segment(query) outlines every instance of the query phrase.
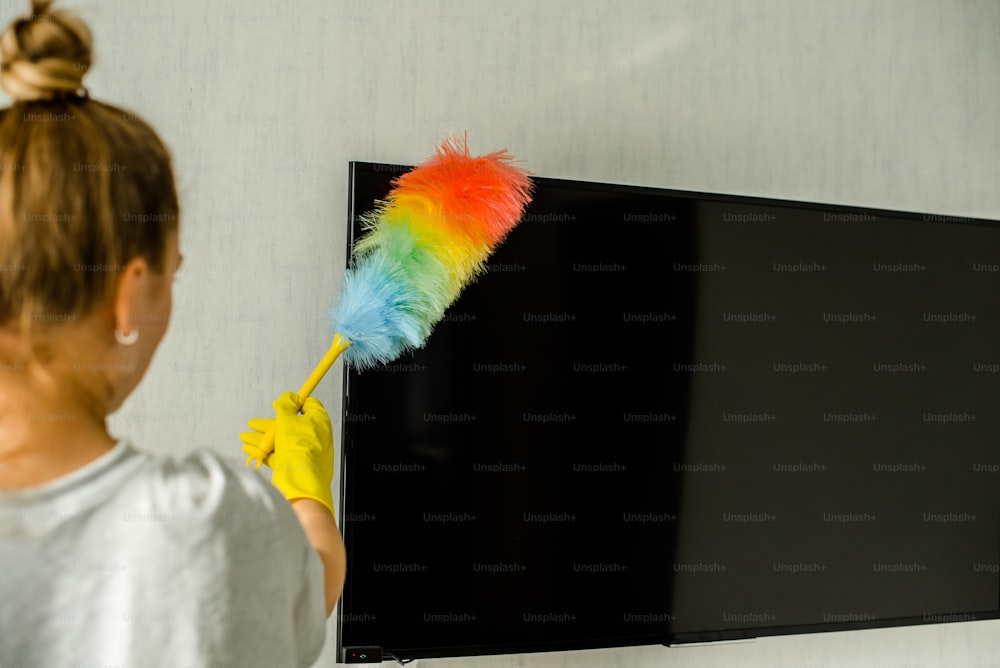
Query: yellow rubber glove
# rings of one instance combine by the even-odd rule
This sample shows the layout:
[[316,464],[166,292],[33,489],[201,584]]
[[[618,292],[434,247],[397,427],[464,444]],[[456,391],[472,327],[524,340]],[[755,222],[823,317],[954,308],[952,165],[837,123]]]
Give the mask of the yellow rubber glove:
[[244,444],[243,451],[249,456],[255,456],[263,436],[273,425],[275,429],[274,451],[262,462],[273,470],[272,484],[280,490],[290,502],[298,498],[314,499],[327,507],[335,517],[331,488],[334,464],[333,432],[330,417],[319,400],[310,396],[304,402],[301,415],[297,413],[298,395],[290,391],[283,394],[273,402],[277,418],[255,418],[248,421],[248,426],[255,431],[241,433],[240,438]]

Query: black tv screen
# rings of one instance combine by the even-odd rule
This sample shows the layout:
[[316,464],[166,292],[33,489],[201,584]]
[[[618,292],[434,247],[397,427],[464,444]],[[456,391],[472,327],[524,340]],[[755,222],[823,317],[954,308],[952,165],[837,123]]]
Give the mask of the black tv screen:
[[[339,648],[374,646],[399,659],[717,641],[761,636],[998,618],[1000,531],[1000,228],[996,221],[866,208],[534,177],[535,196],[520,224],[489,260],[488,272],[464,291],[422,349],[376,370],[345,372],[340,519],[349,558],[339,623]],[[352,162],[348,248],[362,231],[359,220],[410,166]]]

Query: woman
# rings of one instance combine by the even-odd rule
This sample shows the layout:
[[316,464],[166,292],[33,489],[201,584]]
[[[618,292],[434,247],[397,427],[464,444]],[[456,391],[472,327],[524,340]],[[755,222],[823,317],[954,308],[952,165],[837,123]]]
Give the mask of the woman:
[[92,34],[80,19],[50,7],[52,0],[34,0],[31,16],[12,21],[0,39],[0,84],[17,102],[0,112],[0,666],[52,666],[85,665],[295,666],[312,664],[323,648],[326,621],[344,585],[345,551],[332,511],[333,444],[330,418],[317,399],[308,399],[299,415],[296,396],[288,391],[275,401],[276,420],[252,420],[242,437],[247,453],[272,423],[276,430],[274,453],[264,462],[274,469],[271,484],[239,463],[229,464],[211,452],[197,452],[180,461],[159,459],[109,435],[105,422],[139,383],[169,325],[172,278],[179,266],[179,210],[170,155],[153,130],[134,114],[90,98],[81,82],[91,63]]

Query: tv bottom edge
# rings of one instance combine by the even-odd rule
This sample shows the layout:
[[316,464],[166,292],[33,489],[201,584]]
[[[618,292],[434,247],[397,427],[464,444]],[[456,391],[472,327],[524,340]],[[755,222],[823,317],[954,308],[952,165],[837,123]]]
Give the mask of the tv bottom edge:
[[546,642],[525,642],[505,645],[495,644],[478,644],[431,647],[396,647],[373,645],[338,644],[337,655],[342,658],[345,649],[356,647],[373,648],[380,650],[384,661],[405,661],[421,659],[452,658],[467,656],[478,656],[575,651],[661,645],[667,644],[663,635],[624,638],[593,638],[586,641]]

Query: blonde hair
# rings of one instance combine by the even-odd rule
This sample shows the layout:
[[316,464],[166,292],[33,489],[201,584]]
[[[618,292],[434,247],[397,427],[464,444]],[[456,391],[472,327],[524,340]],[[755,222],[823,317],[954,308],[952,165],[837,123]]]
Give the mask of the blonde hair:
[[113,296],[121,270],[131,259],[142,256],[156,273],[163,273],[168,236],[178,228],[179,207],[170,154],[153,129],[134,113],[90,98],[82,80],[92,65],[92,34],[84,22],[62,10],[50,10],[53,0],[33,0],[31,15],[12,21],[0,37],[0,85],[16,100],[12,106],[0,110],[0,329],[14,334],[25,347],[20,353],[36,360],[33,334],[87,316]]

